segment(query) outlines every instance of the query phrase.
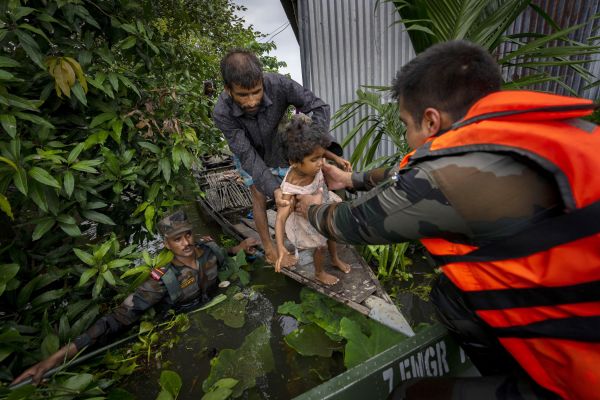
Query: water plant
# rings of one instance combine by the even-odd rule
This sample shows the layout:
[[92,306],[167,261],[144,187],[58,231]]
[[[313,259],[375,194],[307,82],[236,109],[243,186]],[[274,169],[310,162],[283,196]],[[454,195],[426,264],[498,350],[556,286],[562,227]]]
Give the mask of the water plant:
[[[237,350],[229,349],[224,349],[219,352],[218,356],[211,360],[211,370],[209,376],[203,383],[202,388],[208,396],[211,392],[215,396],[214,392],[225,386],[231,386],[226,389],[231,390],[231,397],[239,397],[246,390],[255,386],[257,378],[265,375],[274,369],[274,361],[272,351],[269,342],[271,335],[267,325],[261,325],[248,335],[241,346]],[[222,382],[226,377],[237,381],[235,385],[232,385],[233,381],[228,381]],[[227,392],[221,389],[220,392]],[[220,385],[217,384],[221,381]]]
[[368,245],[363,248],[362,254],[367,262],[374,261],[377,268],[377,278],[384,283],[390,280],[397,280],[404,281],[412,279],[412,274],[407,269],[412,263],[411,259],[407,257],[406,253],[410,246],[410,242],[387,245]]
[[355,366],[395,344],[405,339],[406,337],[329,298],[307,288],[303,288],[300,294],[301,302],[297,303],[289,301],[278,307],[278,313],[292,316],[300,323],[299,327],[285,337],[285,342],[300,354],[305,355],[316,355],[324,357],[330,357],[333,351],[344,351],[344,365],[348,368]]

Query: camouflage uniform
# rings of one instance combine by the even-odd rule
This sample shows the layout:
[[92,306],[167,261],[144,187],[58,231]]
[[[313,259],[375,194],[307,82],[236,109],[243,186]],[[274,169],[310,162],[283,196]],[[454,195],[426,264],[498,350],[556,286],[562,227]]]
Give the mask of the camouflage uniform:
[[[321,234],[338,242],[357,244],[395,243],[424,238],[443,238],[478,246],[483,246],[493,240],[509,237],[541,220],[560,213],[563,208],[558,189],[551,176],[523,159],[503,154],[479,152],[443,157],[422,162],[411,168],[382,168],[362,173],[354,173],[352,177],[354,189],[370,191],[355,201],[309,206],[308,218]],[[538,386],[529,379],[465,302],[460,293],[443,274],[432,290],[432,299],[438,310],[439,318],[459,339],[463,347],[483,374],[510,374],[483,387],[491,393],[499,393],[508,387],[523,398],[556,398],[553,394]],[[476,393],[481,389],[473,390],[483,383],[476,380],[471,383],[455,382]],[[451,398],[484,398],[459,396]],[[511,398],[498,395],[498,399]]]
[[316,205],[309,208],[308,219],[323,235],[338,242],[357,244],[395,243],[430,237],[443,238],[479,246],[500,238],[508,237],[547,217],[561,212],[562,206],[558,190],[551,177],[524,161],[508,155],[480,152],[475,152],[462,155],[443,157],[420,163],[415,167],[402,169],[399,173],[397,168],[377,169],[363,173],[354,173],[352,178],[355,189],[371,190],[355,201],[328,205]]
[[[111,313],[100,318],[84,333],[74,340],[77,349],[100,342],[104,343],[111,336],[121,331],[136,322],[146,310],[159,303],[165,309],[174,307],[180,309],[189,307],[199,304],[208,300],[208,291],[215,286],[217,279],[217,271],[227,267],[228,259],[224,251],[213,242],[196,242],[196,249],[198,269],[193,269],[178,262],[174,259],[172,263],[152,272],[152,276],[143,283],[131,294]],[[162,220],[159,224],[159,229],[165,237],[174,236],[179,233],[191,230],[191,226],[183,212],[179,211]],[[175,295],[162,278],[169,270],[173,271],[179,288]]]

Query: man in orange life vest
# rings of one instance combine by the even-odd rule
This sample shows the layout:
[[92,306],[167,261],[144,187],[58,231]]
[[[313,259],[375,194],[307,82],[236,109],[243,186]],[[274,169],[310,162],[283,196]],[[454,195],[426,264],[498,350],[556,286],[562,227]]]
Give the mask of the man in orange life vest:
[[[401,68],[393,84],[393,93],[399,104],[400,116],[407,128],[406,138],[413,151],[396,167],[378,169],[363,173],[346,173],[332,166],[324,165],[329,187],[370,190],[357,200],[321,206],[316,198],[307,196],[299,200],[297,207],[322,234],[334,241],[357,244],[395,243],[420,238],[443,272],[431,293],[441,319],[459,339],[463,347],[484,375],[501,374],[521,369],[533,398],[600,399],[600,195],[600,128],[580,118],[591,114],[595,106],[590,100],[525,91],[500,91],[501,77],[496,61],[483,49],[463,40],[434,45]],[[484,398],[511,398],[511,390],[523,385],[501,380]]]

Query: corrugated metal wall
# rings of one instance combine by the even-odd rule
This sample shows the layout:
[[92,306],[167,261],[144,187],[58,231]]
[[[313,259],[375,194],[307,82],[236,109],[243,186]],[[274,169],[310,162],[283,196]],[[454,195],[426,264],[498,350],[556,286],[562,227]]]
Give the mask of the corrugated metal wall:
[[[600,12],[600,2],[596,0],[573,0],[567,1],[545,0],[535,0],[533,3],[542,9],[563,29],[589,21],[592,16]],[[550,34],[551,30],[545,20],[531,8],[527,8],[517,19],[507,31],[508,34],[531,32]],[[566,67],[552,67],[551,72],[552,76],[563,76],[566,84],[573,88],[580,96],[597,100],[600,96],[600,86],[586,90],[583,89],[588,83],[583,80],[580,75],[575,74]],[[569,35],[571,39],[584,43],[589,37],[600,35],[600,18],[588,24]],[[569,91],[555,82],[548,82],[535,87],[534,89],[561,94],[572,95]],[[597,77],[600,77],[600,58],[596,57],[596,61],[585,66]],[[525,73],[517,68],[506,69],[506,77],[512,77],[514,73],[519,76]],[[510,45],[506,45],[500,50],[506,52],[511,49]]]
[[[376,0],[297,0],[303,80],[306,86],[331,105],[332,114],[342,105],[356,99],[356,90],[361,85],[389,85],[397,70],[415,56],[408,35],[402,31],[402,25],[393,23],[400,18],[390,3],[384,2],[376,8]],[[551,18],[564,28],[586,21],[593,15],[600,12],[600,2],[596,0],[575,0],[567,1],[537,0],[533,2],[546,11]],[[550,33],[545,21],[529,8],[516,20],[507,33],[520,32],[531,32]],[[582,96],[593,99],[600,98],[600,87],[583,90],[587,83],[564,67],[555,67],[552,73],[566,77],[566,83],[572,87]],[[600,18],[575,33],[572,38],[582,42],[592,36],[600,34]],[[364,114],[346,122],[333,133],[340,142]],[[393,143],[385,141],[380,146],[375,158],[396,153]],[[560,85],[553,83],[538,85],[537,90],[568,94]],[[345,149],[345,157],[349,156],[360,139],[360,133]],[[600,60],[587,65],[593,74],[600,77]],[[506,77],[523,72],[514,69],[506,72]],[[500,51],[510,50],[507,46]]]
[[[385,3],[376,7],[376,0],[298,0],[298,8],[303,84],[330,105],[333,113],[342,105],[356,99],[356,91],[360,85],[389,85],[397,70],[415,56],[407,34],[402,31],[402,26],[394,23],[398,18],[391,4]],[[332,133],[340,143],[346,135],[364,114],[354,118],[338,128]],[[375,157],[392,154],[396,152],[392,142],[384,142]],[[359,139],[358,135],[345,149],[345,157],[349,156]]]

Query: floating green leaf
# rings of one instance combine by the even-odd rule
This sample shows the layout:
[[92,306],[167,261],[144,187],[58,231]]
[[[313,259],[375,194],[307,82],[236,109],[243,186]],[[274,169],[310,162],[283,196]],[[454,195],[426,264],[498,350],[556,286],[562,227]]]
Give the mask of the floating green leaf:
[[398,343],[406,338],[404,335],[394,331],[372,320],[368,320],[370,329],[370,335],[368,336],[361,330],[361,326],[356,322],[348,318],[344,317],[341,321],[340,326],[341,330],[340,333],[347,341],[344,356],[344,363],[347,368],[351,368],[382,352],[384,350]]
[[168,370],[161,371],[160,380],[160,385],[162,389],[157,398],[157,400],[171,400],[176,399],[178,395],[182,385],[182,381],[180,377],[176,372]]
[[343,349],[341,344],[330,339],[322,329],[312,323],[307,325],[303,325],[289,334],[285,336],[284,340],[288,345],[296,350],[300,354],[304,356],[310,356],[331,357],[333,351],[339,350]]
[[233,392],[232,388],[240,381],[232,378],[223,378],[216,382],[214,386],[203,396],[201,400],[223,400],[228,398]]
[[211,361],[211,371],[208,377],[203,383],[203,390],[207,392],[216,385],[218,381],[224,378],[231,378],[237,380],[238,384],[233,387],[232,397],[238,397],[247,389],[256,386],[256,378],[263,376],[274,369],[274,361],[272,351],[269,344],[270,334],[267,325],[261,325],[246,337],[241,347],[237,350],[227,349],[222,350],[217,357]]
[[239,292],[239,288],[232,286],[227,292],[228,299],[207,312],[216,319],[221,320],[228,326],[234,328],[241,328],[245,323],[246,306],[248,302],[247,296],[234,296],[235,293]]

